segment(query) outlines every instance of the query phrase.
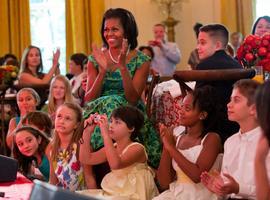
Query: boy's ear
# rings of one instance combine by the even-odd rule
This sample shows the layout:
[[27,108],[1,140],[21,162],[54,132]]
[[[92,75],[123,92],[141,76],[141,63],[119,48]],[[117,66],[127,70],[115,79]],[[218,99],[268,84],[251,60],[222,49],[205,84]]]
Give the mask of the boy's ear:
[[249,110],[250,114],[251,115],[255,117],[257,117],[256,105],[254,104],[253,104],[249,106]]
[[223,45],[221,41],[217,40],[216,43],[216,50],[218,50],[223,49]]

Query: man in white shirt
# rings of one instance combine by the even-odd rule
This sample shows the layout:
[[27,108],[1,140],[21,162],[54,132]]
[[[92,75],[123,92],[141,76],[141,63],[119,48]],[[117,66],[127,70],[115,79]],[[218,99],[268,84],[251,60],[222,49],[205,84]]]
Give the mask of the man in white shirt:
[[[201,176],[201,181],[208,189],[217,194],[228,199],[256,199],[256,190],[254,172],[254,163],[257,143],[261,135],[261,130],[257,122],[256,117],[255,94],[256,89],[260,83],[249,79],[243,79],[235,83],[230,102],[228,104],[228,116],[229,120],[237,122],[240,126],[240,131],[227,139],[224,145],[224,155],[222,165],[222,174],[211,175],[211,173],[203,172]],[[268,154],[268,162],[270,158]]]
[[76,102],[81,105],[82,101],[82,100],[78,95],[78,91],[82,83],[82,82],[84,75],[83,71],[84,67],[84,61],[87,60],[87,56],[85,54],[81,53],[78,53],[71,55],[69,62],[69,73],[73,75],[73,76],[70,80],[71,87],[72,89],[72,93]]
[[154,40],[150,40],[148,43],[153,49],[155,55],[151,63],[151,68],[161,76],[172,76],[176,68],[176,63],[177,65],[180,61],[181,57],[180,51],[176,43],[172,42],[169,42],[165,40],[165,26],[162,24],[156,24],[153,29],[154,35]]

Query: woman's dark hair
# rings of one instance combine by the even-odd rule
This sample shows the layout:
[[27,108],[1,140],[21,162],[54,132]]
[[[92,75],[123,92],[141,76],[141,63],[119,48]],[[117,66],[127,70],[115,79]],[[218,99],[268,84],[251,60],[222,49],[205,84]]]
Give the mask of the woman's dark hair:
[[51,137],[52,127],[53,129],[52,121],[48,114],[41,111],[33,111],[35,112],[30,112],[25,115],[22,120],[22,123],[23,125],[27,123],[29,127],[30,126],[33,125],[37,127],[40,130],[44,130],[44,133],[48,136],[46,137]]
[[136,48],[138,44],[137,38],[138,36],[138,30],[136,22],[134,17],[132,14],[132,13],[125,9],[121,8],[114,8],[116,9],[111,8],[106,11],[103,17],[101,29],[101,34],[103,42],[106,48],[108,48],[108,44],[104,36],[104,31],[105,21],[108,19],[115,18],[120,19],[120,22],[123,27],[124,31],[124,36],[128,41],[129,46],[130,44],[130,49],[132,50]]
[[111,117],[117,118],[120,119],[126,123],[128,128],[130,129],[134,128],[134,130],[132,134],[131,135],[131,140],[133,141],[138,137],[140,133],[140,129],[143,127],[144,123],[144,116],[141,111],[136,108],[137,107],[127,106],[120,106],[120,107],[116,109],[112,112]]
[[81,66],[81,70],[83,70],[84,66],[83,67],[84,63],[84,60],[88,58],[87,57],[85,54],[81,53],[75,53],[77,54],[73,54],[70,56],[70,60],[74,61],[76,65],[80,65]]
[[138,48],[140,51],[144,51],[142,50],[146,49],[150,52],[151,56],[151,60],[153,60],[154,56],[154,52],[152,47],[150,46],[141,46]]
[[203,138],[208,132],[217,132],[218,128],[218,123],[220,119],[221,115],[221,106],[218,102],[218,99],[217,94],[215,88],[214,88],[210,86],[202,86],[204,87],[197,88],[193,91],[192,96],[193,94],[193,106],[199,108],[197,109],[201,112],[206,112],[207,114],[206,118],[202,120],[203,124],[203,128],[201,137]]
[[18,160],[19,168],[19,169],[25,176],[29,175],[33,161],[37,161],[35,157],[34,156],[28,157],[22,154],[19,150],[16,143],[16,136],[19,132],[24,131],[26,131],[32,134],[35,138],[39,139],[39,137],[41,138],[41,142],[38,147],[38,152],[41,156],[42,157],[45,153],[46,148],[50,141],[46,134],[30,126],[24,126],[16,130],[14,137],[14,145],[13,152],[14,158]]
[[261,16],[263,17],[259,17],[255,22],[252,27],[252,33],[254,36],[256,28],[258,23],[261,19],[265,19],[266,21],[270,23],[270,17],[268,16]]
[[269,105],[270,99],[270,81],[268,80],[263,84],[259,86],[257,90],[255,95],[256,101],[256,105],[258,122],[268,140],[268,141],[270,145],[270,125],[269,121],[270,117],[270,103]]
[[36,46],[31,45],[27,47],[24,51],[22,56],[20,69],[20,73],[25,72],[32,74],[32,73],[28,66],[27,58],[29,53],[31,49],[35,49],[34,48],[38,50],[40,57],[40,63],[38,67],[37,68],[37,72],[38,76],[41,76],[43,71],[43,64],[41,52],[40,48]]

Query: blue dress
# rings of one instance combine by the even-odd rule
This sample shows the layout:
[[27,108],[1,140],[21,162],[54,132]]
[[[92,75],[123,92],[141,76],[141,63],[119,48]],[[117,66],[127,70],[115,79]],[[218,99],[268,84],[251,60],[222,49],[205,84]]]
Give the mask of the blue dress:
[[[98,113],[101,114],[105,114],[109,117],[114,109],[118,108],[119,106],[128,105],[128,102],[125,97],[124,92],[123,83],[120,71],[118,69],[113,72],[107,72],[105,76],[100,97],[87,103],[87,105],[84,111],[84,118],[88,118],[90,114]],[[141,130],[141,135],[136,139],[145,146],[148,155],[149,161],[149,165],[155,168],[157,168],[159,164],[161,153],[161,145],[159,137],[153,125],[147,117],[145,111],[145,107],[142,101],[139,101],[136,106],[139,109],[144,113],[145,119],[143,130]],[[136,71],[136,70],[140,68],[142,64],[149,61],[149,57],[145,56],[142,52],[138,51],[137,56],[133,57],[127,65],[127,66],[132,78]],[[94,132],[91,137],[91,145],[94,150],[97,150],[103,147],[103,140],[101,135],[99,127],[96,127]],[[93,56],[89,56],[89,61],[93,63],[98,70],[98,65]]]

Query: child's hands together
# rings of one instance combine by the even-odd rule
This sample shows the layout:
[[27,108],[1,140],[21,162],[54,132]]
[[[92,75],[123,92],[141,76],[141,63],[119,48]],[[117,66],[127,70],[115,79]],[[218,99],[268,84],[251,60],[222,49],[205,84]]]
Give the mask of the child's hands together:
[[211,192],[215,193],[220,196],[225,196],[229,194],[235,193],[235,194],[239,193],[239,185],[235,180],[233,177],[226,173],[223,173],[224,178],[221,176],[219,172],[215,171],[213,173],[203,172],[200,177],[201,177],[201,181]]
[[94,119],[97,114],[91,114],[84,122],[84,131],[90,132],[92,134],[96,125],[96,123],[94,123]]
[[107,116],[104,114],[102,115],[98,115],[98,117],[96,117],[95,122],[100,128],[101,134],[103,138],[108,136],[109,129],[109,125]]
[[171,147],[175,147],[175,138],[174,138],[172,130],[168,128],[163,124],[160,123],[159,125],[160,135],[162,142],[165,148],[167,149]]

